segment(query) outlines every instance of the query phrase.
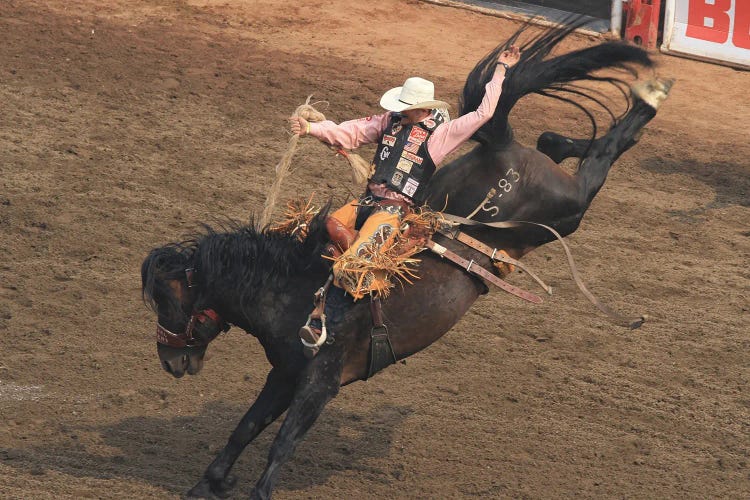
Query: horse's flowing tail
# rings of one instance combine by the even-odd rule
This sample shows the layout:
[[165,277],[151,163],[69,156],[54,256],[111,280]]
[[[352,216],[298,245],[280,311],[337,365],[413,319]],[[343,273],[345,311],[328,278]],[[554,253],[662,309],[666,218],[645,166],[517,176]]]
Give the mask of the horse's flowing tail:
[[[653,63],[645,50],[620,42],[606,42],[551,58],[546,58],[557,45],[575,30],[587,24],[581,17],[573,16],[560,26],[549,28],[520,46],[522,52],[519,62],[508,71],[497,108],[492,119],[477,131],[471,138],[486,146],[498,150],[510,144],[513,139],[512,129],[508,122],[508,115],[518,100],[526,95],[534,93],[568,102],[584,112],[591,121],[593,129],[592,140],[596,135],[596,120],[585,104],[586,100],[604,109],[615,122],[618,118],[612,110],[607,98],[599,91],[575,84],[581,81],[601,82],[612,85],[618,89],[626,102],[626,112],[632,102],[625,81],[615,76],[599,76],[592,74],[597,70],[609,68],[625,71],[636,78],[635,64],[650,67]],[[461,97],[459,115],[476,110],[485,94],[485,85],[491,80],[499,54],[515,43],[530,26],[527,22],[509,38],[480,60],[468,76]]]

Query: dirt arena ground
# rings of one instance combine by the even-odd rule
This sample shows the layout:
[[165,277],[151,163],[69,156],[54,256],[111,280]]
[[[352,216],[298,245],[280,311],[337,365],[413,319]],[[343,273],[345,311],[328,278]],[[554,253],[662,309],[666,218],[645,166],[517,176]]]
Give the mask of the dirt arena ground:
[[[3,0],[0,9],[0,498],[26,499],[93,498],[178,498],[196,482],[262,385],[268,367],[257,341],[235,329],[210,347],[212,356],[200,376],[175,380],[161,370],[155,353],[154,316],[141,304],[139,264],[150,249],[194,231],[200,221],[243,219],[261,208],[287,137],[285,118],[309,94],[331,103],[325,114],[337,121],[374,112],[382,92],[414,73],[434,79],[439,95],[454,104],[467,72],[480,57],[518,27],[514,22],[414,1],[305,0],[284,5],[272,0],[104,0]],[[658,55],[658,74],[678,78],[673,92],[636,147],[620,158],[571,243],[588,286],[605,302],[629,314],[647,313],[651,320],[637,332],[614,327],[577,293],[558,245],[541,248],[526,260],[555,288],[557,294],[535,307],[496,291],[480,299],[467,316],[436,345],[366,382],[349,386],[333,401],[281,475],[275,498],[750,498],[750,145],[750,74],[725,67]],[[317,194],[342,198],[360,189],[347,181],[346,165],[317,142],[305,140],[295,161],[296,171],[285,196]],[[584,117],[554,101],[528,98],[513,116],[518,138],[530,145],[543,129],[585,134]],[[234,469],[240,480],[235,496],[247,497],[263,466],[278,422],[249,447]],[[565,43],[566,50],[591,44],[593,40],[577,36]],[[522,275],[512,281],[530,287]]]

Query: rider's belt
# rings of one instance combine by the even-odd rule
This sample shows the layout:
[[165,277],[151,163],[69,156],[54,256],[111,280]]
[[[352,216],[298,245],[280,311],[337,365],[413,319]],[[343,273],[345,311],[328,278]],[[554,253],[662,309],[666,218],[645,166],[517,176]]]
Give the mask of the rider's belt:
[[375,200],[384,199],[395,199],[402,200],[408,203],[413,203],[410,197],[388,188],[385,183],[369,182],[367,188],[367,195],[371,195]]

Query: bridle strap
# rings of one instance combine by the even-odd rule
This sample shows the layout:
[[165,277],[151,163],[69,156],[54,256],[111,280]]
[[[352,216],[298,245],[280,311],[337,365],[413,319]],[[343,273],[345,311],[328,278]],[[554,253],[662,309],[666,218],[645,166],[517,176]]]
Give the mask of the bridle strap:
[[193,313],[188,321],[184,332],[180,333],[175,333],[167,329],[157,322],[156,337],[159,344],[180,348],[189,347],[206,346],[208,342],[199,341],[193,337],[195,322],[202,317],[208,317],[219,325],[225,325],[224,331],[228,330],[228,326],[222,321],[220,316],[213,309],[204,309],[204,310]]
[[[206,346],[215,336],[207,341],[201,339],[197,339],[193,337],[196,322],[202,324],[208,319],[219,325],[221,330],[227,331],[230,325],[222,320],[220,316],[212,309],[205,309],[198,311],[194,311],[190,317],[182,333],[175,333],[169,330],[157,322],[156,337],[159,344],[177,348]],[[196,287],[195,278],[197,271],[195,267],[184,268],[185,275],[185,279],[188,289]]]
[[181,334],[177,334],[167,329],[157,322],[156,337],[159,344],[167,345],[167,346],[180,348],[190,346],[189,342],[192,338],[192,324],[194,316],[192,316],[186,327],[186,331]]

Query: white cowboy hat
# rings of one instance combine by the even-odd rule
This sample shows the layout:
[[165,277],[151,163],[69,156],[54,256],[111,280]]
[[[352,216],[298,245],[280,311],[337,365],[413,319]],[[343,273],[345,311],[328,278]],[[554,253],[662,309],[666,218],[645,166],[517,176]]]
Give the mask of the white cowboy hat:
[[415,109],[440,109],[449,108],[449,104],[443,101],[434,100],[434,85],[431,81],[418,77],[410,77],[405,82],[403,86],[391,89],[384,94],[380,100],[380,104],[385,110],[397,112]]

